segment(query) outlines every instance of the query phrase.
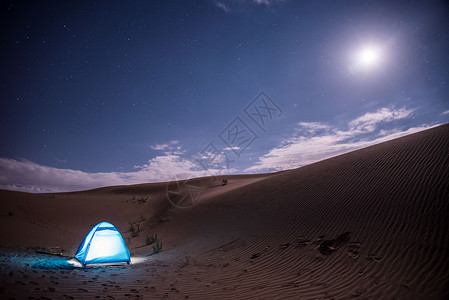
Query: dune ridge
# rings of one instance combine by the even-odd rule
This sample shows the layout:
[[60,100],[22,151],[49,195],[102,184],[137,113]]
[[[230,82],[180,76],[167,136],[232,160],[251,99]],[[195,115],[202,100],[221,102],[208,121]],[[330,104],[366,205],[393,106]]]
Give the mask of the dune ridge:
[[[443,299],[449,296],[449,234],[447,225],[449,210],[449,124],[431,129],[328,159],[297,169],[272,174],[223,176],[193,179],[189,182],[202,187],[201,197],[196,204],[186,208],[175,208],[167,199],[167,183],[161,183],[103,188],[85,192],[52,194],[31,194],[1,191],[0,228],[15,228],[15,233],[2,229],[0,233],[1,246],[6,246],[2,260],[2,293],[6,296],[34,294],[51,298],[72,297],[154,298],[229,299],[281,299],[349,299]],[[87,232],[100,217],[115,224],[128,242],[132,253],[149,259],[144,263],[133,265],[129,268],[51,270],[11,264],[14,249],[21,249],[19,255],[25,261],[30,250],[22,250],[28,247],[60,247],[64,254],[72,255]],[[145,234],[158,232],[164,244],[164,252],[149,257],[151,246],[145,246]],[[129,223],[139,224],[143,231],[136,237],[130,237]],[[54,288],[36,290],[30,281]],[[225,177],[229,184],[220,184]],[[71,278],[63,278],[68,271]],[[188,256],[189,263],[182,262]]]

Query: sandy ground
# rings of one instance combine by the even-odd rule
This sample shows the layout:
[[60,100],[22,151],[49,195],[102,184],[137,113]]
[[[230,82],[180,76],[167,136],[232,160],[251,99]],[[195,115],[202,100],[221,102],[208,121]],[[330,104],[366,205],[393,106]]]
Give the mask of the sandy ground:
[[[186,181],[111,187],[77,193],[34,194],[0,191],[0,299],[157,299],[162,298],[185,299],[350,299],[446,299],[449,294],[449,124],[425,131],[326,160],[298,169],[272,174],[200,178]],[[128,266],[81,268],[72,258],[87,232],[100,221],[108,221],[115,225],[122,234],[132,254],[132,264]],[[163,244],[163,251],[153,255],[152,245],[146,245],[146,236],[157,233]],[[221,184],[224,177],[229,181],[226,185]],[[137,232],[131,233],[131,223]]]

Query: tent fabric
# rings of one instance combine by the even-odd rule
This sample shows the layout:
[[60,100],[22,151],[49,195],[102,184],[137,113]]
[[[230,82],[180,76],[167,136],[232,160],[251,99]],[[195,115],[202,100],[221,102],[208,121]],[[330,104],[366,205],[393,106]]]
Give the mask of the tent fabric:
[[130,262],[130,254],[122,237],[118,230],[110,223],[106,222],[101,222],[92,228],[83,241],[80,246],[75,257],[79,261],[84,265],[91,264],[104,264]]

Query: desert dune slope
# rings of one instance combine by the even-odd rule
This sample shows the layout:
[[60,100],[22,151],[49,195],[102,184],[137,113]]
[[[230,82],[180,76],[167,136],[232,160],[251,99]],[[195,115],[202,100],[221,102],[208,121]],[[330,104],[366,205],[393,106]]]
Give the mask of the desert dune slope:
[[[276,299],[281,298],[304,299],[445,299],[449,294],[449,124],[434,128],[322,161],[297,169],[271,174],[206,177],[177,182],[110,187],[75,193],[35,194],[1,191],[0,216],[1,273],[0,298],[76,298],[139,299],[146,298],[201,299]],[[78,268],[66,263],[68,259],[35,252],[50,252],[73,256],[86,233],[99,221],[110,221],[121,231],[134,259],[128,267]],[[146,235],[157,233],[163,244],[163,251],[152,255],[152,245],[146,245]]]

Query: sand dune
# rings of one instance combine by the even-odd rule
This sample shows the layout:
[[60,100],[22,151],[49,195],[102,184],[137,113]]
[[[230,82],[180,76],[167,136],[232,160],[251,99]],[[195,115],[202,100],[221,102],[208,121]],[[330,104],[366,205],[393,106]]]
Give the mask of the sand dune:
[[[282,298],[309,299],[444,299],[449,296],[449,232],[448,228],[449,200],[449,124],[329,159],[297,169],[271,174],[192,179],[180,187],[174,182],[111,187],[76,193],[36,194],[0,191],[0,240],[2,248],[0,259],[1,277],[0,297],[70,299],[85,298],[128,299],[156,298],[191,299],[277,299]],[[67,258],[40,254],[34,250],[72,256],[91,227],[102,220],[111,222],[122,232],[133,256],[133,263],[130,267],[76,268],[67,263]],[[145,243],[146,234],[157,233],[163,243],[163,252],[151,256],[152,248]],[[130,224],[141,229],[137,236],[131,237]],[[223,185],[224,177],[229,183]]]

